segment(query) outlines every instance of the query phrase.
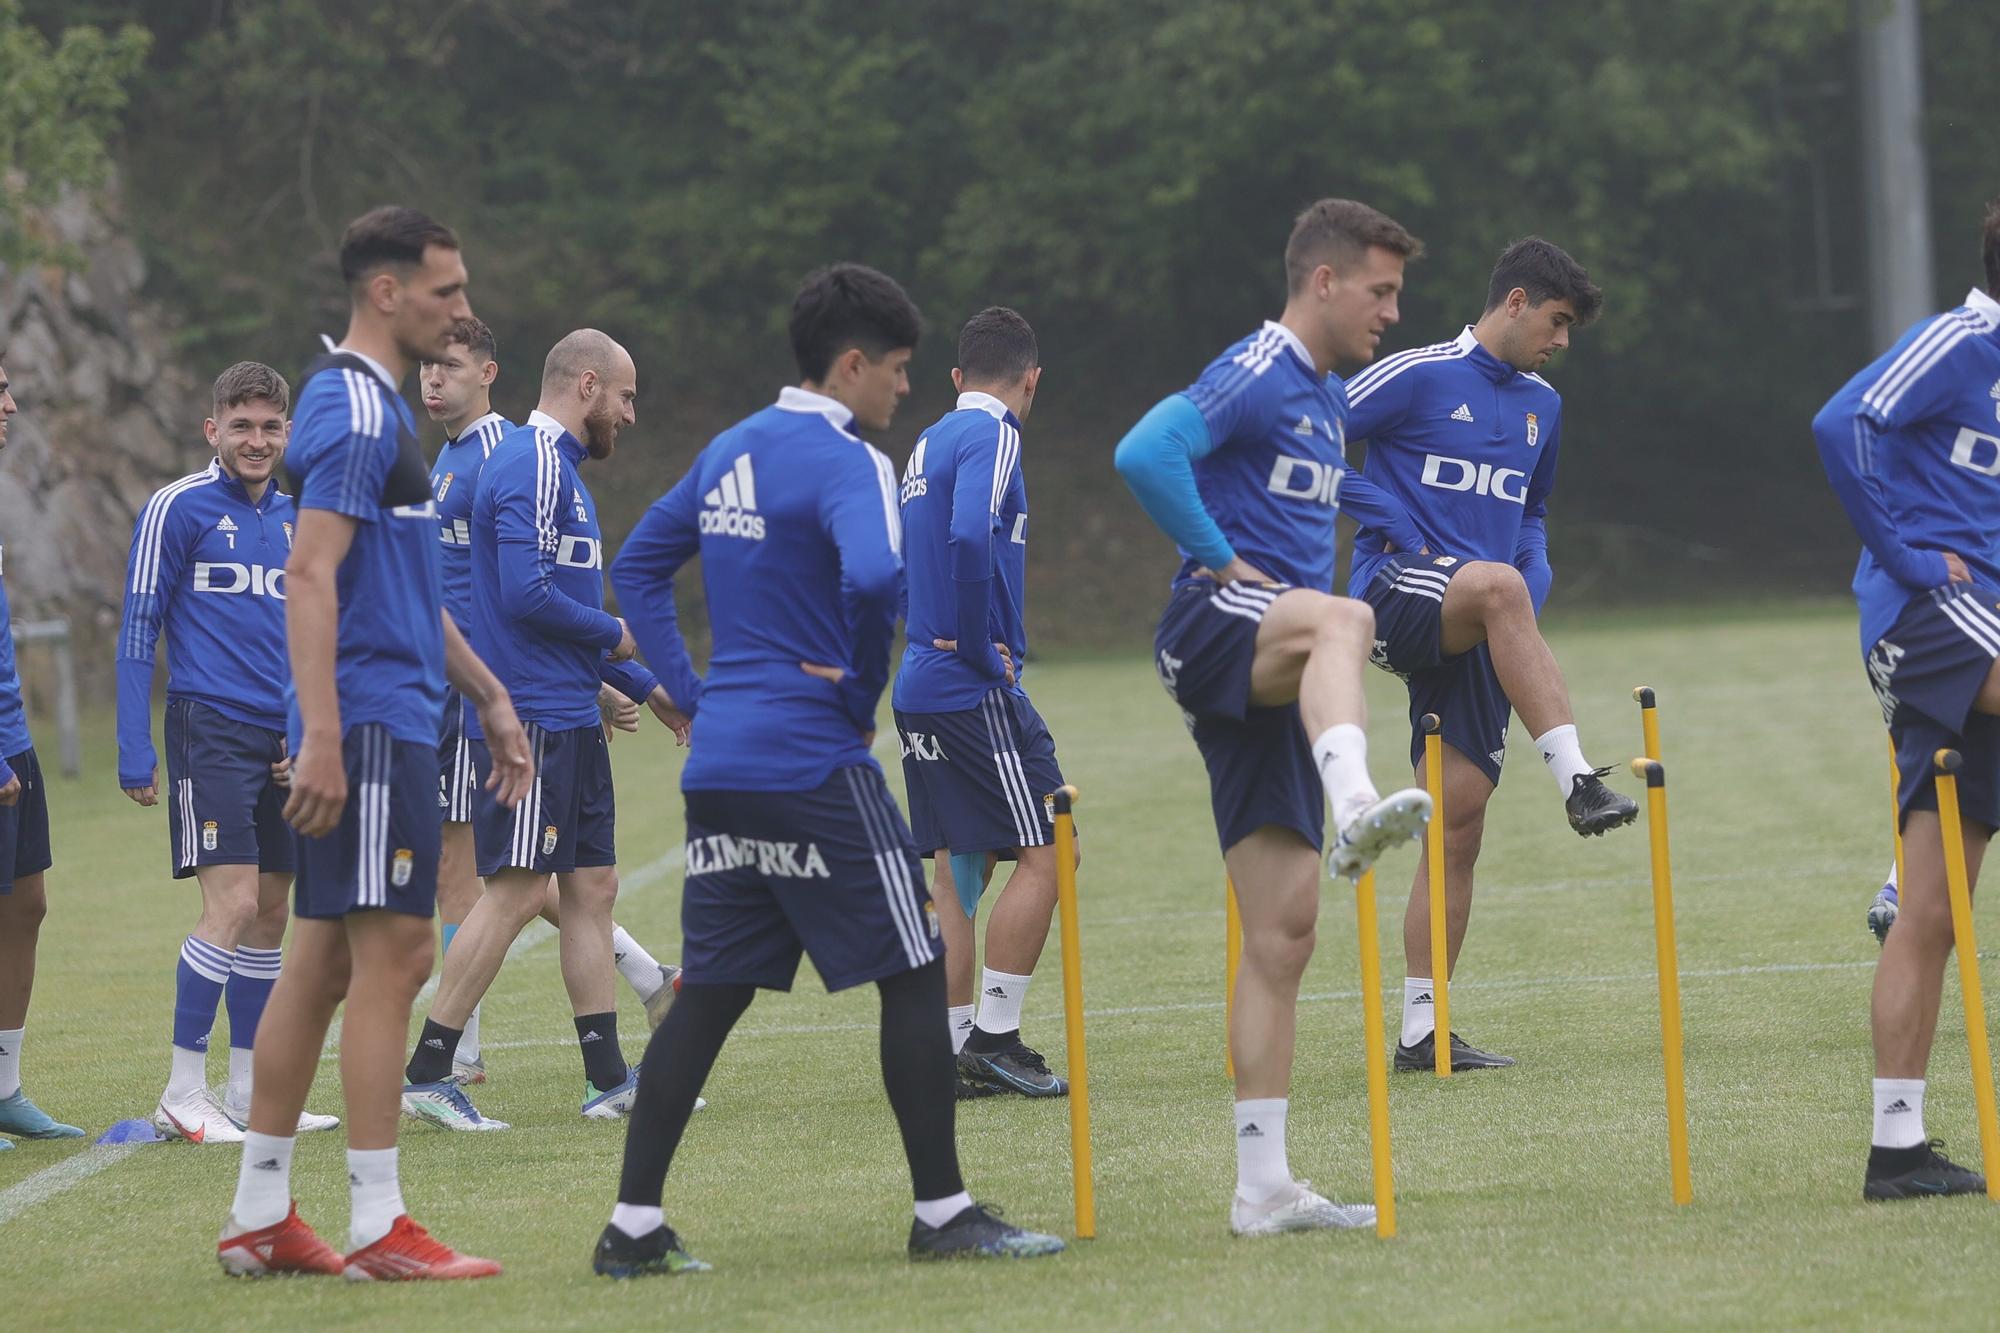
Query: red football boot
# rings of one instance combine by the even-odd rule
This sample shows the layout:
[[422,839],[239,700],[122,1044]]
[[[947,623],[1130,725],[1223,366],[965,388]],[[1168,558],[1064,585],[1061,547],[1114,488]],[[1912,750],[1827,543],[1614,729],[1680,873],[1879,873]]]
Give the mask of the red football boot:
[[267,1227],[231,1234],[231,1229],[236,1225],[233,1217],[228,1220],[217,1247],[218,1259],[226,1274],[244,1277],[304,1274],[339,1275],[345,1266],[341,1255],[325,1243],[300,1217],[294,1200],[282,1222]]
[[502,1271],[501,1265],[488,1259],[462,1255],[432,1237],[406,1214],[397,1217],[390,1231],[384,1237],[346,1256],[344,1272],[347,1278],[354,1281],[471,1279],[498,1276]]

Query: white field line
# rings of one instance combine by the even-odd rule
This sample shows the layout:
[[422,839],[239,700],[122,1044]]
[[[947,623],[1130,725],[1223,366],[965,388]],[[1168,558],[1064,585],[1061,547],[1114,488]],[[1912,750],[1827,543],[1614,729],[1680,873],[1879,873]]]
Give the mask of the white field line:
[[0,1193],[0,1226],[40,1203],[76,1187],[92,1176],[116,1164],[144,1145],[128,1143],[97,1145],[31,1175]]

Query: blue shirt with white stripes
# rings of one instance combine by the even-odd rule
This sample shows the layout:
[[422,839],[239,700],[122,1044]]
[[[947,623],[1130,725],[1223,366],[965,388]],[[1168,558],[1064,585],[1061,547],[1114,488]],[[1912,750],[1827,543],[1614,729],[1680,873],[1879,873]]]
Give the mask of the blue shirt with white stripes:
[[[609,680],[634,699],[643,700],[657,682],[641,666],[609,663],[605,655],[622,640],[618,619],[604,610],[602,539],[594,499],[579,474],[586,447],[560,423],[537,410],[496,445],[480,473],[470,526],[472,645],[508,689],[518,717],[550,731],[597,726],[599,681]],[[468,731],[476,731],[476,719],[468,717]]]
[[[5,759],[17,756],[29,749],[32,743],[27,725],[14,649],[10,615],[4,584],[4,577],[0,577],[0,786],[12,780],[15,775]],[[0,575],[4,575],[4,548],[0,546]]]
[[[1339,377],[1318,374],[1301,340],[1281,325],[1270,321],[1220,354],[1182,395],[1199,411],[1207,428],[1211,449],[1191,464],[1202,506],[1220,529],[1234,553],[1275,580],[1330,593],[1334,569],[1334,528],[1344,464],[1346,405]],[[1184,547],[1176,585],[1192,578],[1203,563]]]
[[[1978,583],[2000,589],[2000,301],[1975,288],[1961,306],[1921,322],[1844,385],[1814,417],[1813,429],[1824,469],[1864,546],[1852,584],[1859,606],[1863,654],[1885,635],[1914,594],[1948,583],[1944,551],[1959,554]],[[1982,630],[2000,653],[2000,620]]]
[[[340,351],[318,359],[307,370],[294,415],[285,468],[296,481],[299,510],[323,509],[354,520],[353,540],[337,574],[338,630],[335,673],[343,732],[364,723],[381,723],[397,741],[435,745],[446,684],[438,554],[432,497],[409,406],[381,366],[358,353]],[[285,673],[290,742],[295,750],[302,737],[302,725],[289,672]]]
[[498,414],[489,412],[468,425],[457,438],[447,438],[431,470],[430,481],[437,510],[444,606],[461,633],[469,638],[471,631],[471,561],[470,532],[473,505],[481,469],[501,438],[516,427]]
[[[900,492],[907,588],[906,645],[894,688],[894,707],[909,712],[953,712],[973,709],[995,687],[1023,693],[1020,681],[1027,648],[1024,620],[1027,496],[1020,460],[1020,422],[997,397],[975,392],[960,395],[957,407],[922,434],[905,469]],[[996,643],[1006,643],[1015,665],[1015,684],[1008,688]],[[938,639],[957,642],[956,652],[933,646]]]
[[[887,677],[901,582],[900,526],[894,470],[883,455],[851,432],[852,413],[832,398],[788,386],[775,403],[716,436],[683,479],[643,515],[613,563],[612,582],[636,639],[674,698],[697,718],[682,781],[684,790],[806,791],[818,788],[839,767],[873,763],[866,742]],[[697,682],[677,622],[673,576],[698,554],[713,644],[706,682]],[[804,671],[801,663],[835,667],[846,673],[836,684]]]
[[[1560,435],[1561,397],[1545,379],[1516,369],[1487,351],[1468,326],[1456,339],[1391,355],[1346,383],[1349,437],[1369,441],[1365,463],[1344,496],[1346,510],[1359,521],[1348,593],[1358,597],[1393,553],[1437,555],[1510,564],[1521,570],[1539,610],[1553,578],[1547,558],[1546,502],[1554,486]],[[1415,570],[1406,576],[1418,582],[1437,577]]]
[[117,651],[119,774],[121,787],[150,786],[156,779],[157,758],[151,734],[151,690],[157,642],[164,633],[167,645],[168,697],[196,700],[231,719],[271,730],[283,730],[286,722],[284,683],[289,674],[285,645],[284,568],[291,546],[296,511],[292,500],[271,483],[254,503],[243,485],[217,461],[156,491],[139,513],[128,559],[123,616]]

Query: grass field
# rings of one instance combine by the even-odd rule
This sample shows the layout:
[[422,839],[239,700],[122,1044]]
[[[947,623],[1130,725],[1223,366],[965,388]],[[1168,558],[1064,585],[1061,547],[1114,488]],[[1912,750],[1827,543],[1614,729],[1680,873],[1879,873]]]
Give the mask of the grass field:
[[[1198,759],[1141,657],[1046,663],[1029,680],[1083,799],[1082,915],[1100,1212],[1100,1238],[1033,1266],[912,1267],[903,1258],[908,1186],[874,1063],[873,995],[825,996],[809,973],[796,994],[760,998],[724,1055],[667,1189],[668,1215],[716,1273],[616,1286],[590,1277],[587,1255],[610,1205],[624,1131],[577,1118],[581,1074],[551,946],[509,963],[486,1006],[487,1109],[516,1126],[509,1134],[460,1137],[408,1126],[401,1160],[412,1211],[455,1243],[508,1265],[492,1283],[394,1289],[225,1281],[211,1255],[237,1169],[235,1150],[147,1146],[38,1203],[8,1189],[85,1148],[31,1143],[0,1157],[0,1292],[14,1327],[339,1327],[443,1321],[469,1326],[962,1327],[998,1320],[1099,1327],[1989,1326],[2000,1301],[2000,1211],[1978,1200],[1867,1207],[1858,1198],[1869,1127],[1867,996],[1875,948],[1861,917],[1889,853],[1880,724],[1857,663],[1851,610],[1828,605],[1757,614],[1569,619],[1551,634],[1570,676],[1588,754],[1620,762],[1639,746],[1634,683],[1658,687],[1671,781],[1696,1204],[1670,1205],[1644,829],[1582,843],[1564,825],[1555,789],[1520,736],[1492,814],[1474,925],[1452,994],[1457,1028],[1521,1060],[1504,1073],[1391,1080],[1401,1235],[1344,1234],[1233,1241],[1225,1226],[1234,1159],[1223,1061],[1221,877]],[[56,854],[26,1066],[28,1089],[53,1113],[91,1128],[149,1112],[164,1079],[174,951],[193,918],[191,890],[167,880],[162,817],[131,807],[115,789],[108,717],[92,719],[86,782],[55,782]],[[1293,1168],[1339,1198],[1367,1197],[1368,1160],[1352,893],[1330,888],[1302,1015],[1290,1137]],[[960,1139],[971,1189],[1022,1222],[1070,1233],[1067,1125],[1060,1105],[993,1100],[961,1108]],[[677,755],[656,730],[618,743],[627,926],[664,958],[677,954]],[[1950,984],[1932,1076],[1928,1127],[1978,1160],[1956,982]],[[302,1140],[294,1176],[302,1208],[338,1244],[347,1218],[339,1138]],[[1399,1009],[1401,908],[1414,855],[1384,863],[1381,921],[1390,1024]],[[1399,686],[1371,672],[1377,780],[1398,777],[1406,739]],[[1061,1062],[1060,989],[1053,944],[1028,1005],[1027,1038]],[[637,1056],[644,1017],[623,995],[628,1053]],[[310,1104],[339,1110],[331,1062]]]

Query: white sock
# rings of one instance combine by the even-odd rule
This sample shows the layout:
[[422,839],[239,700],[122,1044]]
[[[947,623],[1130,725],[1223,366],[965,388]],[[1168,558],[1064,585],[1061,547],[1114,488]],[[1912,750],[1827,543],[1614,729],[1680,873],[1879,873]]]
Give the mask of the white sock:
[[639,1239],[665,1226],[662,1207],[625,1204],[621,1202],[615,1204],[609,1223],[630,1238]]
[[1322,779],[1327,800],[1337,822],[1351,818],[1356,807],[1372,804],[1380,798],[1367,772],[1366,736],[1361,727],[1353,724],[1335,724],[1312,742],[1312,753]]
[[19,1073],[21,1049],[23,1043],[25,1027],[12,1029],[0,1029],[0,1100],[9,1097],[20,1090],[21,1082]]
[[406,1211],[400,1191],[397,1164],[397,1148],[375,1150],[348,1149],[347,1155],[351,1193],[350,1248],[357,1249],[373,1243],[388,1234],[397,1218]]
[[974,1006],[970,1004],[948,1007],[948,1021],[954,1055],[961,1053],[974,1027]]
[[613,924],[612,943],[615,963],[620,974],[642,1000],[654,994],[662,983],[662,973],[657,959],[647,951],[624,928]]
[[1435,1022],[1432,978],[1406,977],[1402,1025],[1401,1044],[1407,1047],[1415,1045],[1434,1031]]
[[225,1100],[228,1106],[246,1109],[252,1096],[254,1055],[254,1048],[233,1046],[229,1048],[229,1069]]
[[965,1209],[972,1206],[973,1202],[968,1192],[962,1190],[955,1195],[935,1200],[917,1200],[914,1204],[915,1215],[918,1220],[931,1227],[941,1227]]
[[250,1131],[245,1135],[235,1198],[231,1208],[231,1218],[247,1232],[282,1222],[290,1209],[289,1177],[295,1140],[290,1136],[276,1136]]
[[1899,887],[1896,863],[1892,860],[1884,879],[1884,886],[1894,888]]
[[1031,977],[1000,972],[988,968],[982,970],[981,992],[976,1023],[978,1031],[999,1035],[1019,1031],[1021,1012]]
[[1875,1078],[1873,1082],[1874,1120],[1872,1145],[1886,1148],[1909,1148],[1927,1142],[1922,1120],[1925,1083],[1924,1079],[1891,1079]]
[[480,1056],[479,1020],[480,1006],[476,1005],[468,1017],[455,1051],[455,1059],[469,1063],[476,1062]]
[[1594,772],[1593,768],[1583,756],[1575,724],[1566,724],[1552,729],[1534,741],[1565,799],[1571,793],[1574,777]]
[[194,1095],[206,1087],[206,1052],[191,1050],[173,1044],[170,1048],[172,1059],[167,1093],[169,1097],[180,1098]]
[[1235,1104],[1235,1117],[1238,1171],[1237,1194],[1247,1202],[1259,1205],[1292,1186],[1286,1152],[1285,1140],[1288,1098],[1238,1100]]

